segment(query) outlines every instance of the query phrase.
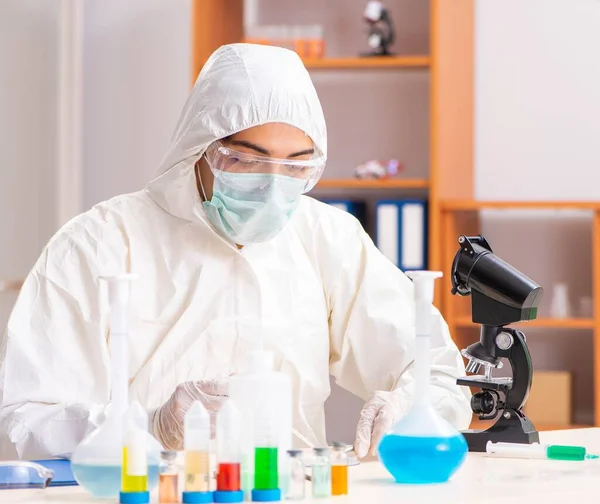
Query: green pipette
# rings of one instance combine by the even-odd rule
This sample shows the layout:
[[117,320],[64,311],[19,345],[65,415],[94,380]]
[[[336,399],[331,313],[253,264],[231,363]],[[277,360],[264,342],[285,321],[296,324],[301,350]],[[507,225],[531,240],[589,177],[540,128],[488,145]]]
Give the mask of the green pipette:
[[509,443],[494,443],[489,441],[486,446],[486,452],[499,457],[512,458],[537,459],[559,460],[566,461],[580,461],[600,458],[596,455],[588,454],[586,448],[581,446],[551,445],[542,445],[537,443],[531,444]]

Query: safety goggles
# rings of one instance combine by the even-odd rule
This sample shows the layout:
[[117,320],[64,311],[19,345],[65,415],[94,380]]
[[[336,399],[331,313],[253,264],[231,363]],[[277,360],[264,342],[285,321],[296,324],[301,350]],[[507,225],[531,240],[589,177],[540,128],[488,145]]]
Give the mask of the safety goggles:
[[326,163],[326,158],[317,152],[308,160],[298,160],[280,159],[240,152],[225,145],[219,141],[215,141],[206,150],[205,157],[211,170],[216,178],[222,178],[224,173],[268,174],[285,176],[304,181],[302,193],[306,193],[312,189],[321,177]]

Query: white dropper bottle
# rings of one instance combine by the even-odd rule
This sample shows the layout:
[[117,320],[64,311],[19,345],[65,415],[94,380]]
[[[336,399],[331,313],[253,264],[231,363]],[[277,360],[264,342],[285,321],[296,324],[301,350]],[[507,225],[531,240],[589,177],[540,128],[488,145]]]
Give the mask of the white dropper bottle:
[[[292,446],[292,386],[290,378],[284,373],[274,369],[274,354],[270,351],[263,349],[262,340],[259,340],[259,349],[249,352],[244,366],[241,373],[230,377],[229,396],[244,419],[241,436],[242,472],[242,488],[249,499],[254,483],[254,447],[255,440],[254,423],[257,413],[265,408],[265,403],[270,404],[277,421],[279,470],[280,474],[287,474],[286,470],[288,461],[285,455]],[[282,491],[286,490],[286,481],[281,481]]]

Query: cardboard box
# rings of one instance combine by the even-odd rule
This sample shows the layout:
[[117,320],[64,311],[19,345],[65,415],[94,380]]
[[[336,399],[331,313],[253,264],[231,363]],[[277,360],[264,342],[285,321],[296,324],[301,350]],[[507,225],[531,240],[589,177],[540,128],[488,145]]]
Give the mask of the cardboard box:
[[554,426],[558,427],[571,425],[572,421],[572,377],[571,373],[564,371],[534,371],[533,382],[529,397],[524,408],[524,412],[538,428],[546,426]]

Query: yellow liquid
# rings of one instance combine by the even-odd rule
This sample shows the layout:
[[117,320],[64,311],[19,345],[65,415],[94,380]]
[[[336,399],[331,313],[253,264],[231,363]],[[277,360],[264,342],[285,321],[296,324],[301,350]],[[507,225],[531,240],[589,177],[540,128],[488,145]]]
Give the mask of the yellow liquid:
[[193,451],[187,451],[185,454],[185,475],[186,479],[185,490],[189,492],[203,492],[210,491],[209,464],[209,455],[207,452]]
[[127,447],[123,447],[123,451],[122,474],[122,492],[147,492],[147,474],[142,476],[134,476],[128,474],[128,460]]

